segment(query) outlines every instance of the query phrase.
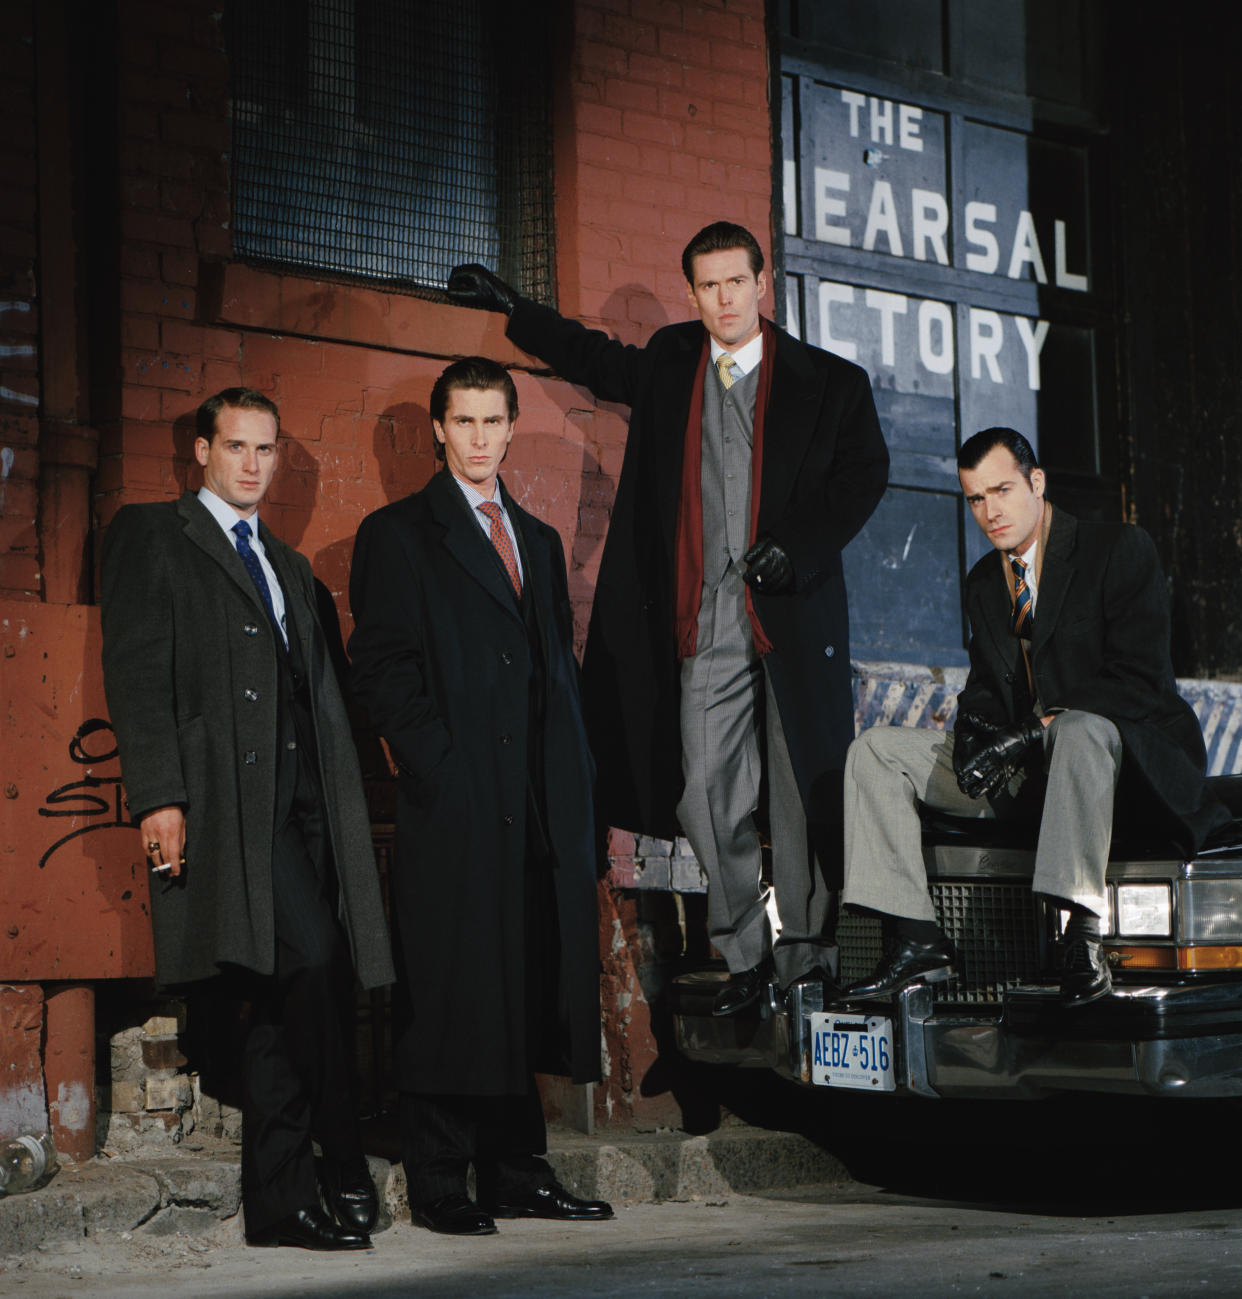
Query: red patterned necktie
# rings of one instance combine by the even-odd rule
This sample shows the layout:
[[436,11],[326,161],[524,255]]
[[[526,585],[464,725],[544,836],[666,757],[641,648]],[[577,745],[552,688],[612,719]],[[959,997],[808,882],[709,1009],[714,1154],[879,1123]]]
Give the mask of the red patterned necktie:
[[1022,559],[1012,556],[1009,560],[1013,570],[1015,586],[1015,597],[1011,620],[1011,632],[1021,638],[1030,639],[1033,625],[1031,593],[1026,581],[1026,565]]
[[507,573],[516,593],[520,597],[523,590],[516,557],[511,540],[502,520],[502,507],[494,501],[481,503],[477,508],[490,519],[490,538],[504,565]]

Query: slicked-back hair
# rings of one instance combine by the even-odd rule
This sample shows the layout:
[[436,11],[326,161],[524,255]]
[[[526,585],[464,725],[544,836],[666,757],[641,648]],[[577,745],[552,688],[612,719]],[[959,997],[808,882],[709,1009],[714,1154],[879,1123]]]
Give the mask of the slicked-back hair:
[[[471,356],[452,363],[441,373],[433,386],[429,401],[429,410],[433,421],[443,425],[451,393],[456,390],[465,389],[484,391],[495,390],[504,394],[510,421],[516,420],[519,412],[516,387],[510,373],[504,366],[489,358],[478,356]],[[434,441],[434,451],[438,460],[445,460],[445,448],[437,437]]]
[[977,432],[966,441],[959,450],[957,458],[958,469],[970,471],[978,467],[983,458],[997,447],[1004,447],[1011,452],[1024,478],[1030,483],[1032,471],[1040,467],[1033,448],[1025,436],[1012,428],[997,426]]
[[196,434],[210,444],[215,436],[218,413],[225,408],[260,410],[270,414],[275,421],[278,434],[280,426],[278,407],[271,399],[254,389],[246,387],[231,387],[218,392],[204,401],[196,411]]
[[764,267],[764,257],[758,241],[745,227],[731,222],[719,221],[704,227],[687,244],[682,255],[682,269],[688,284],[694,285],[693,261],[695,257],[703,254],[736,249],[744,250],[747,254],[751,270],[756,279]]

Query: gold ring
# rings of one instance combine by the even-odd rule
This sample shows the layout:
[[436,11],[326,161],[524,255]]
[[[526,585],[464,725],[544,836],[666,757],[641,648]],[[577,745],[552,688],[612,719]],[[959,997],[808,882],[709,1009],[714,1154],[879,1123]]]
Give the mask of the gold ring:
[[147,845],[147,849],[149,853],[159,852],[160,848],[159,841],[149,841]]

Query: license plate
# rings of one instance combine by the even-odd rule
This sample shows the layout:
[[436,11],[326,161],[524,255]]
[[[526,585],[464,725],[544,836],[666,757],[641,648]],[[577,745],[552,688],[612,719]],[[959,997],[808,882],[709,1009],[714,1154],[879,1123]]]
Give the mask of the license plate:
[[811,1014],[811,1082],[817,1085],[892,1092],[895,1088],[893,1066],[893,1039],[890,1019],[856,1014],[834,1014],[830,1012]]

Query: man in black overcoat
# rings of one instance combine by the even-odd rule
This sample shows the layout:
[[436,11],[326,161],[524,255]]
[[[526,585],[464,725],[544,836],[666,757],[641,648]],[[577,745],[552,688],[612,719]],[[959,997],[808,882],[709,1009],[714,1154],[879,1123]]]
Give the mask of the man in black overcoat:
[[[270,532],[257,514],[277,463],[278,413],[270,399],[251,389],[232,387],[208,399],[198,410],[195,455],[204,472],[204,488],[172,502],[124,506],[107,529],[102,560],[103,664],[107,701],[119,745],[127,801],[149,859],[157,979],[161,985],[243,998],[251,1004],[243,1052],[243,1197],[247,1236],[253,1244],[287,1244],[316,1249],[366,1248],[379,1208],[359,1138],[352,1042],[354,973],[367,989],[393,980],[367,808],[346,712],[326,648],[309,563]],[[311,1138],[322,1147],[321,1179],[335,1222],[321,1207]]]
[[948,979],[955,953],[934,920],[922,855],[918,802],[961,815],[1039,818],[1033,889],[1066,913],[1060,998],[1068,1006],[1082,1006],[1109,994],[1111,979],[1101,943],[1101,923],[1108,915],[1105,878],[1114,821],[1155,829],[1189,856],[1227,813],[1205,790],[1205,748],[1197,718],[1178,693],[1171,663],[1168,597],[1151,538],[1134,524],[1079,521],[1046,501],[1045,477],[1026,438],[1014,430],[994,427],[969,438],[958,455],[959,475],[968,507],[996,551],[980,560],[966,578],[966,607],[971,627],[969,675],[959,698],[955,732],[876,726],[852,746],[846,768],[845,902],[883,916],[888,948],[873,976],[847,991],[852,999],[889,996],[913,981]]
[[[596,590],[583,668],[584,710],[600,773],[601,813],[615,826],[665,837],[684,832],[708,877],[708,934],[731,972],[716,1001],[716,1014],[732,1014],[758,999],[773,969],[781,986],[835,973],[836,953],[830,933],[840,859],[840,779],[854,716],[842,550],[870,516],[886,486],[888,459],[866,374],[854,364],[796,340],[758,315],[767,286],[759,244],[745,228],[721,221],[700,231],[683,251],[682,266],[700,321],[661,328],[644,348],[623,345],[516,294],[481,266],[458,267],[449,279],[449,296],[460,303],[508,312],[508,337],[599,398],[631,406],[628,440]],[[757,819],[764,787],[778,933],[773,946]]]
[[[366,517],[357,535],[349,588],[356,627],[349,643],[355,692],[386,742],[398,774],[396,844],[390,881],[402,1007],[395,1042],[403,1154],[413,1220],[435,1231],[463,1235],[495,1232],[494,1217],[611,1218],[609,1205],[575,1197],[558,1184],[545,1158],[546,1136],[534,1072],[568,1073],[577,1084],[600,1079],[599,952],[591,761],[581,717],[565,565],[558,533],[516,505],[497,475],[518,416],[516,388],[506,369],[483,357],[450,364],[434,385],[429,404],[442,470],[421,490]],[[474,1163],[478,1204],[467,1198],[467,1166]]]

